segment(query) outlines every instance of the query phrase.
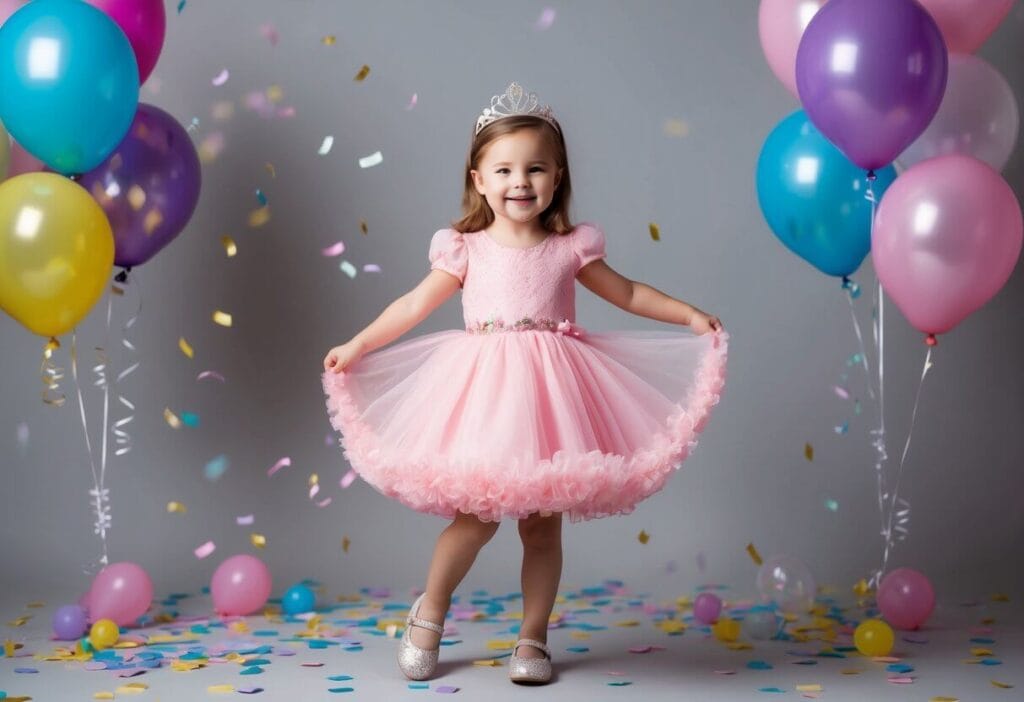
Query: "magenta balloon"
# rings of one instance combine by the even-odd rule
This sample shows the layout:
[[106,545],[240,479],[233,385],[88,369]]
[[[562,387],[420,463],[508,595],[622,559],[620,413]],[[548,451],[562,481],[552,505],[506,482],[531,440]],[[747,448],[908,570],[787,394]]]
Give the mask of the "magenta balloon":
[[760,42],[769,66],[776,76],[795,97],[799,97],[796,82],[796,56],[801,37],[809,22],[827,0],[760,0],[758,24]]
[[85,0],[90,4],[102,10],[115,21],[127,37],[137,58],[140,85],[145,82],[155,66],[162,49],[165,36],[166,20],[163,0]]
[[213,575],[210,588],[215,612],[224,615],[245,615],[254,613],[264,606],[271,592],[272,582],[270,571],[260,559],[247,554],[240,554],[228,558],[219,565]]
[[983,44],[1005,18],[1013,6],[1014,0],[919,0],[936,21],[940,28],[949,52],[972,53]]
[[695,598],[693,606],[694,617],[703,624],[713,624],[719,617],[722,607],[722,602],[720,598],[712,593],[705,592],[700,594]]
[[28,0],[0,0],[0,26],[15,12],[23,6],[27,4]]
[[855,164],[865,169],[878,169],[890,163],[923,132],[941,104],[947,77],[947,52],[935,20],[914,0],[829,0],[811,20],[805,31],[797,53],[796,73],[799,96],[812,123]]
[[120,562],[107,565],[94,578],[88,596],[88,612],[90,620],[94,622],[101,619],[111,619],[121,627],[131,625],[148,610],[153,598],[153,585],[146,571],[140,566],[131,562]]
[[1019,204],[1011,188],[993,168],[974,158],[961,155],[949,155],[926,160],[906,170],[887,190],[879,206],[872,236],[871,254],[880,283],[913,326],[927,334],[945,333],[987,302],[1005,284],[1017,262],[1024,238],[1024,222]]
[[935,599],[933,588],[927,577],[915,570],[908,568],[898,568],[885,575],[878,586],[877,601],[885,621],[895,628],[903,630],[917,629],[925,623],[934,609]]

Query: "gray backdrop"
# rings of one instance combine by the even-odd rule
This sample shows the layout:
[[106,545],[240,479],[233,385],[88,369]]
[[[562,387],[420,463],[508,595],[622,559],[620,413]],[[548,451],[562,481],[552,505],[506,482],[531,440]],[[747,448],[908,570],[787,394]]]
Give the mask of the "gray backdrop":
[[[743,548],[752,540],[764,555],[782,551],[801,557],[823,581],[848,585],[876,565],[881,555],[872,450],[866,433],[875,420],[870,401],[859,418],[832,391],[856,346],[847,304],[836,283],[789,253],[771,234],[758,211],[752,171],[765,136],[798,104],[768,70],[757,39],[757,2],[560,2],[550,30],[533,28],[546,3],[193,0],[181,12],[169,1],[167,45],[141,99],[166,109],[186,126],[197,117],[196,144],[221,132],[225,148],[204,166],[202,199],[187,231],[137,273],[144,301],[133,335],[142,365],[119,389],[136,404],[132,453],[110,460],[106,479],[112,495],[111,557],[143,563],[162,592],[198,589],[227,554],[251,551],[249,532],[264,533],[276,591],[302,577],[316,577],[337,593],[365,585],[420,586],[442,520],[413,512],[359,482],[344,491],[337,484],[347,468],[337,446],[324,445],[329,430],[319,380],[321,359],[427,274],[429,236],[458,214],[462,171],[471,125],[490,97],[515,78],[553,106],[565,127],[576,190],[574,215],[605,227],[612,268],[721,316],[732,335],[728,388],[694,455],[661,492],[628,516],[566,526],[565,588],[613,577],[668,593],[715,581],[752,593],[754,569]],[[1019,269],[998,297],[941,340],[925,387],[902,489],[913,508],[909,540],[897,548],[892,563],[923,569],[943,593],[1020,588],[1024,514],[1021,508],[1022,420],[1021,320],[1024,284]],[[38,360],[43,341],[0,315],[0,412],[2,588],[81,591],[89,582],[81,567],[99,552],[86,499],[91,477],[76,405],[50,410],[39,401]],[[886,396],[891,456],[902,448],[925,347],[892,303],[887,306]],[[514,528],[507,523],[480,557],[465,586],[518,590],[520,551]],[[1020,4],[981,52],[1024,95],[1024,5]],[[579,321],[587,329],[658,328],[658,323],[626,314],[579,287]],[[294,117],[267,119],[244,107],[246,94],[277,84]],[[117,347],[103,332],[104,299],[78,331],[83,366],[92,365],[94,346]],[[376,262],[383,271],[349,277],[319,251],[340,239],[355,267]],[[409,334],[461,326],[458,297]],[[246,226],[259,187],[269,199],[273,219],[260,229]],[[163,419],[163,408],[199,414],[200,426],[172,430]],[[320,510],[307,500],[307,479],[315,471],[333,504]],[[856,306],[869,340],[870,259],[857,276],[867,291]],[[204,464],[223,453],[231,465],[216,483],[204,478]],[[86,399],[94,432],[102,407],[86,370]],[[1020,195],[1023,161],[1019,148],[1004,175]],[[238,241],[239,255],[227,260],[219,242],[224,234]],[[687,136],[668,136],[663,125],[672,118],[688,125]],[[217,121],[212,108],[221,100],[235,103],[232,116]],[[234,315],[231,330],[210,322],[215,308]],[[284,454],[294,462],[269,480],[265,470]],[[206,368],[224,373],[227,384],[194,380]],[[383,164],[362,170],[357,159],[381,150]],[[201,562],[191,552],[210,539],[217,552]],[[177,350],[179,335],[195,346],[194,361]],[[862,397],[864,375],[853,372],[849,386]],[[336,138],[328,156],[316,154],[326,134]],[[171,499],[187,505],[185,516],[165,512]],[[236,515],[255,513],[253,528],[236,526]],[[260,31],[267,23],[280,35],[276,47]],[[662,241],[649,239],[648,222],[660,224]],[[352,80],[365,62],[372,70],[362,83]],[[231,73],[224,86],[211,83],[224,67]],[[849,418],[850,432],[841,437],[832,428]],[[31,431],[26,445],[17,440],[22,421]],[[816,448],[813,463],[803,457],[806,441]],[[70,371],[62,386],[74,400]]]

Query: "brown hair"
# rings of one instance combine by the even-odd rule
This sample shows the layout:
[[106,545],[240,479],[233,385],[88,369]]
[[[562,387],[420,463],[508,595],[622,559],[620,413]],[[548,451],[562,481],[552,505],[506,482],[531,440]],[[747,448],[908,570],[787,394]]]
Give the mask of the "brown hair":
[[495,220],[495,215],[483,196],[476,190],[471,171],[478,169],[480,160],[485,149],[500,137],[524,129],[537,129],[548,142],[555,160],[556,168],[562,169],[562,175],[549,206],[541,215],[542,226],[548,231],[559,234],[566,234],[573,228],[568,215],[571,195],[571,183],[566,146],[562,134],[542,118],[522,115],[503,118],[489,124],[473,137],[466,162],[462,203],[462,217],[451,224],[452,228],[462,233],[479,231],[490,225]]

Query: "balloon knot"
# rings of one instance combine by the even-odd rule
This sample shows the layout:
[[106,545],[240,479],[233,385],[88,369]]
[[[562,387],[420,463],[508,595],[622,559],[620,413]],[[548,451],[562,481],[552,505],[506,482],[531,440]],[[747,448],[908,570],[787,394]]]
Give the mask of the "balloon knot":
[[874,170],[873,169],[869,169],[867,175],[867,179],[872,182],[877,179],[876,178],[876,174]]
[[925,340],[925,342],[928,346],[933,347],[937,345],[938,341],[934,334],[928,334]]
[[115,276],[115,281],[120,283],[124,283],[127,281],[127,277],[130,272],[131,268],[129,265],[120,272]]

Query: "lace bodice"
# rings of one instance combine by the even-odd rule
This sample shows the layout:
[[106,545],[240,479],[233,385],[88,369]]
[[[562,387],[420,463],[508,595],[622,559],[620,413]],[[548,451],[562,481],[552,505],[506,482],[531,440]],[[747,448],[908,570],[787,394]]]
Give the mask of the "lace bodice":
[[[575,324],[575,276],[584,265],[605,256],[605,239],[602,231],[592,224],[580,224],[566,235],[550,234],[539,244],[524,248],[510,247],[499,243],[484,231],[461,233],[451,229],[438,230],[431,240],[428,257],[432,268],[443,270],[458,278],[462,287],[463,316],[468,331],[494,331],[511,328],[544,328],[565,320]],[[522,324],[527,319],[531,325]]]

